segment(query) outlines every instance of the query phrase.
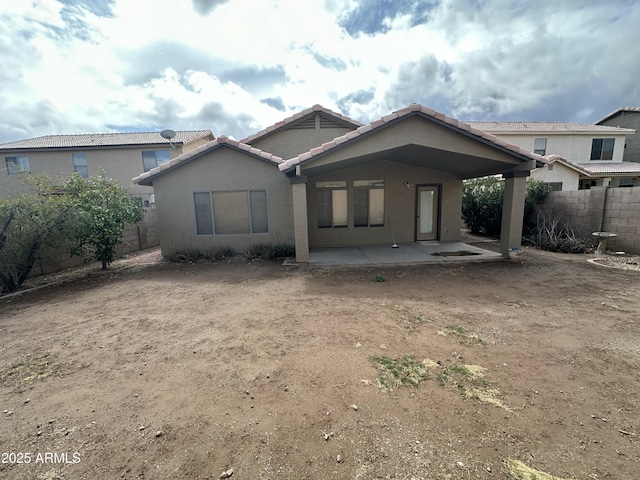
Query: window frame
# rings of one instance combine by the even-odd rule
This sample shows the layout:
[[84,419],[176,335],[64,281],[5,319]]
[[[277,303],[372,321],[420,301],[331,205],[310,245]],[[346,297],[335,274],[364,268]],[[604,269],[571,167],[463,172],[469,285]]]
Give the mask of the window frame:
[[[196,229],[196,235],[201,236],[208,235],[217,236],[240,235],[263,235],[269,233],[268,204],[268,198],[266,189],[255,188],[244,190],[213,190],[193,191],[194,211],[194,217]],[[247,212],[248,232],[236,232],[220,233],[216,227],[215,202],[215,194],[224,194],[227,193],[245,193],[247,202]],[[197,196],[206,195],[207,201],[200,208],[204,207],[209,210],[200,211],[201,218],[198,212]],[[263,199],[263,212],[264,218],[257,217],[259,207],[257,195],[261,195]],[[252,194],[255,194],[256,198],[254,203]],[[203,199],[206,197],[199,197]]]
[[[334,180],[330,181],[316,181],[316,224],[318,229],[339,228],[348,228],[349,224],[348,205],[348,182],[345,180]],[[340,214],[339,219],[344,218],[344,223],[338,223],[336,213],[338,210]],[[325,207],[321,209],[321,200],[324,202],[329,199]],[[325,219],[325,214],[330,214],[330,219],[329,223]],[[324,220],[321,225],[321,210],[323,211],[322,215]],[[327,199],[320,199],[325,195]],[[340,204],[335,203],[340,201]]]
[[[82,153],[78,153],[76,154],[72,154],[72,159],[74,170],[77,173],[83,178],[88,178],[89,176],[88,171],[88,167],[86,158],[86,154]],[[79,159],[82,158],[85,164],[80,164],[76,163],[76,159]],[[79,171],[79,168],[84,169],[84,174]]]
[[18,173],[23,172],[30,173],[29,161],[28,156],[24,155],[15,155],[11,156],[5,156],[5,162],[8,176],[12,176]]
[[[542,156],[546,156],[547,144],[547,138],[545,137],[540,137],[538,138],[534,138],[534,143],[533,152]],[[540,143],[543,143],[542,148],[539,147],[541,147]]]
[[[170,161],[171,153],[169,149],[160,149],[156,150],[141,150],[143,168],[143,172],[147,172],[154,168],[156,168],[161,165]],[[153,153],[155,165],[147,169],[147,165],[144,160],[150,160],[149,154]],[[158,153],[162,153],[164,158],[166,153],[167,158],[159,160],[158,157]]]
[[[384,227],[385,223],[385,203],[384,188],[385,190],[384,180],[353,180],[353,188],[354,228],[373,227]],[[372,210],[377,203],[372,201],[373,192],[379,192],[382,191],[382,204],[381,223],[372,223],[372,218],[377,217]],[[366,224],[359,220],[360,215],[358,211],[358,203],[359,201],[357,192],[366,192],[368,193],[366,200],[367,205],[366,220]]]
[[[601,138],[592,138],[592,143],[590,157],[590,161],[612,161],[615,147],[615,138],[609,138],[603,137]],[[605,145],[610,144],[612,148],[609,150],[605,150]],[[605,152],[610,153],[610,158],[602,158],[605,156]],[[597,147],[598,142],[601,144]]]

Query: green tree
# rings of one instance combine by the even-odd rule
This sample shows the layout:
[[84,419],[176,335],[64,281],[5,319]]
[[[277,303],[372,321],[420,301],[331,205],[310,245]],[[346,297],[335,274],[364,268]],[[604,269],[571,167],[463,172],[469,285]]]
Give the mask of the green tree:
[[105,172],[101,171],[99,175],[85,179],[76,174],[69,179],[63,187],[69,202],[73,203],[74,217],[68,232],[72,244],[69,251],[72,256],[81,256],[96,259],[102,263],[102,269],[106,270],[108,265],[116,259],[116,246],[122,243],[125,223],[138,223],[142,218],[142,209],[137,199],[130,196],[123,187],[105,176]]
[[27,192],[14,198],[0,200],[0,292],[7,293],[17,290],[28,277],[35,262],[47,248],[53,248],[62,244],[65,238],[65,227],[72,215],[72,207],[54,186],[55,181],[47,174],[35,175],[24,173],[21,178],[29,187]]

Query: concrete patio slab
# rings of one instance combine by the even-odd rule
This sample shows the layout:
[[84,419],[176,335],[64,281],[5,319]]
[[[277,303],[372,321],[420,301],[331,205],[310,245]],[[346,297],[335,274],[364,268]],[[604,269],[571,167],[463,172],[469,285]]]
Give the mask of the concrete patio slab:
[[310,249],[308,265],[380,265],[403,264],[439,263],[497,260],[504,258],[501,254],[464,243],[458,242],[443,243],[437,242],[420,242],[409,244],[402,244],[397,248],[393,248],[389,245],[379,246],[359,246],[316,248]]

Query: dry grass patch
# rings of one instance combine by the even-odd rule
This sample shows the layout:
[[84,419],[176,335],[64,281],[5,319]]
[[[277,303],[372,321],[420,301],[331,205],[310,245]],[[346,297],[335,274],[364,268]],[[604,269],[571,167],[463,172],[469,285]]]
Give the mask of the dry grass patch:
[[512,459],[507,459],[505,462],[506,473],[516,480],[570,480],[554,476],[532,468],[520,461]]
[[22,391],[25,385],[36,381],[43,380],[51,376],[55,376],[62,377],[61,366],[54,362],[54,357],[47,353],[37,356],[26,355],[23,360],[17,362],[5,368],[0,371],[0,385],[5,386],[14,386],[18,391]]

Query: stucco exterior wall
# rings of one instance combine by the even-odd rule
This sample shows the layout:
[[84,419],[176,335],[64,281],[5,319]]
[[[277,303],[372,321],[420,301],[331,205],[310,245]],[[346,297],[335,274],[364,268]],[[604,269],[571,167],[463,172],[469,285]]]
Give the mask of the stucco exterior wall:
[[609,126],[636,129],[636,133],[626,137],[626,147],[624,150],[623,161],[640,162],[640,132],[640,112],[630,111],[632,112],[619,112],[616,116],[599,123],[602,125],[607,125]]
[[[158,214],[158,226],[162,254],[167,256],[173,251],[191,248],[205,250],[214,246],[229,246],[239,252],[256,243],[294,243],[291,187],[286,176],[279,171],[276,165],[256,158],[231,148],[222,147],[201,156],[155,179],[154,184],[155,197]],[[251,190],[265,190],[267,199],[268,233],[223,235],[197,235],[193,192],[211,191]]]
[[613,157],[612,162],[621,162],[623,157],[625,139],[625,135],[617,135],[605,134],[601,135],[587,134],[589,135],[575,133],[567,134],[553,134],[542,132],[533,132],[530,134],[515,134],[493,133],[496,137],[501,138],[511,143],[529,150],[533,152],[535,138],[547,138],[546,155],[557,154],[574,163],[586,163],[590,161],[592,141],[595,138],[615,138]]
[[301,129],[287,129],[273,133],[264,138],[251,142],[252,146],[280,157],[286,160],[323,144],[352,130],[347,127],[340,127],[336,126],[335,128]]
[[[512,164],[516,166],[521,165],[523,162],[506,153],[473,138],[468,138],[448,128],[418,117],[413,117],[378,131],[372,136],[350,144],[324,157],[319,158],[313,162],[312,168],[348,159],[360,157],[374,153],[387,151],[408,145],[419,145],[431,148],[436,151],[459,153],[463,155],[495,160],[499,162]],[[467,168],[471,170],[471,165]]]
[[[531,171],[531,178],[547,183],[551,183],[562,182],[562,191],[574,191],[579,189],[579,181],[580,175],[577,171],[557,162],[551,164]],[[552,166],[552,170],[548,170],[550,166]]]
[[[455,175],[406,164],[389,161],[377,161],[361,166],[348,168],[329,173],[308,178],[307,191],[307,202],[309,225],[309,247],[352,245],[371,245],[392,243],[391,223],[396,242],[401,243],[409,243],[416,241],[416,188],[421,185],[440,185],[440,207],[439,229],[441,241],[459,241],[460,237],[462,186],[462,181]],[[347,180],[348,227],[334,228],[317,228],[317,196],[316,181]],[[384,198],[385,226],[373,227],[354,227],[353,180],[384,180]],[[410,184],[409,188],[403,185],[406,182]]]
[[[69,149],[59,149],[44,151],[37,150],[25,151],[0,151],[0,160],[2,164],[0,168],[0,197],[6,197],[13,196],[25,191],[24,185],[16,175],[7,175],[7,170],[5,164],[5,156],[27,156],[31,174],[47,173],[52,176],[69,175],[75,171],[72,158],[72,154],[85,154],[89,176],[97,175],[102,167],[108,176],[118,181],[132,194],[140,196],[147,201],[154,188],[131,183],[133,178],[143,173],[142,151],[157,150],[169,150],[171,159],[176,157],[182,153],[182,145],[176,145],[175,151],[165,144],[131,148]],[[188,148],[196,148],[191,143]]]

